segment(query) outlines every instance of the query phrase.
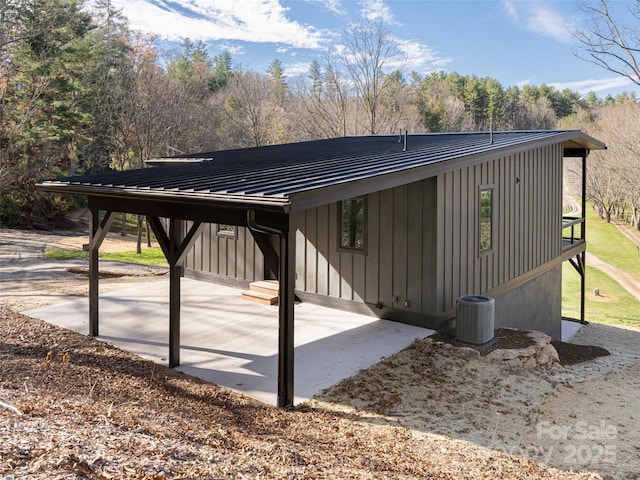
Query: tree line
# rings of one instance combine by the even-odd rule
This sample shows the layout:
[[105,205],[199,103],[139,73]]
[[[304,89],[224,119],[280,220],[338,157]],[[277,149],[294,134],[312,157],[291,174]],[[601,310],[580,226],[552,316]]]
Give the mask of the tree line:
[[353,26],[343,34],[342,49],[327,53],[310,64],[306,75],[289,78],[280,60],[274,58],[266,72],[250,71],[234,61],[229,51],[210,56],[206,44],[185,39],[179,52],[171,54],[160,51],[154,39],[129,29],[127,19],[107,0],[94,1],[91,8],[82,0],[0,0],[0,225],[45,228],[61,223],[72,206],[69,201],[36,193],[33,185],[44,178],[117,169],[141,168],[148,159],[161,156],[363,134],[396,133],[400,131],[423,132],[555,128],[560,120],[576,124],[588,118],[585,130],[593,131],[596,120],[608,118],[605,112],[625,102],[610,97],[601,101],[594,93],[584,97],[569,89],[560,91],[548,85],[503,86],[495,79],[438,71],[425,76],[404,73],[403,58],[383,23],[369,22]]

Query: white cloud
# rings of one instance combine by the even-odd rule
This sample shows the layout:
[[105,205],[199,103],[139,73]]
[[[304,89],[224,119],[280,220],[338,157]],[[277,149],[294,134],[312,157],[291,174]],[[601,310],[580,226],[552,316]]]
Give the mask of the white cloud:
[[361,6],[361,15],[366,19],[370,21],[381,21],[388,25],[399,25],[395,18],[391,9],[383,0],[361,0],[360,4]]
[[541,35],[549,37],[564,43],[569,43],[573,40],[568,27],[570,23],[563,18],[560,13],[544,6],[539,6],[533,8],[527,17],[526,24],[528,29]]
[[295,63],[289,63],[284,66],[284,70],[285,74],[288,78],[294,78],[300,76],[304,76],[308,74],[310,65],[310,62],[305,63],[303,62],[299,62]]
[[236,44],[228,42],[225,42],[218,44],[217,49],[221,51],[228,51],[231,55],[235,55],[239,56],[245,54],[246,50],[243,46]]
[[342,15],[346,13],[343,9],[343,6],[341,0],[306,0],[307,2],[316,4],[320,4],[325,9],[334,13],[338,15]]
[[427,73],[444,69],[453,59],[440,56],[439,52],[420,41],[409,40],[405,40],[397,38],[393,38],[398,48],[403,54],[403,63],[399,61],[393,64],[388,64],[393,68],[401,68],[406,71],[415,71],[419,73]]
[[297,48],[321,49],[327,35],[320,30],[300,23],[287,17],[287,9],[277,0],[243,0],[239,1],[219,0],[175,0],[171,3],[160,0],[114,0],[114,6],[122,8],[133,29],[156,34],[163,38],[176,40],[187,37],[196,40],[210,41],[215,40],[236,40],[262,43],[267,42],[284,44]]
[[565,14],[547,2],[535,1],[519,2],[515,2],[511,0],[503,0],[500,4],[505,13],[515,22],[524,26],[526,29],[539,35],[552,38],[563,43],[572,43],[572,37],[570,32],[571,26],[575,23],[574,19],[565,18]]
[[501,6],[507,14],[510,17],[515,21],[519,21],[519,16],[516,8],[514,4],[511,0],[502,0],[500,3]]
[[634,84],[630,79],[619,76],[603,79],[590,79],[571,82],[561,82],[551,83],[550,85],[559,90],[568,89],[577,91],[581,94],[586,94],[592,91],[596,93],[629,86]]

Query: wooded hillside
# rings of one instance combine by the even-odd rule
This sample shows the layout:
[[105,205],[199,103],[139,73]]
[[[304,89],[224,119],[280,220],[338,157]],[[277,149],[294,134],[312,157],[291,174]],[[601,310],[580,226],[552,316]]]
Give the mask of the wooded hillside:
[[[364,23],[344,33],[343,50],[331,52],[311,63],[307,75],[290,79],[280,60],[274,59],[265,73],[247,70],[224,51],[212,55],[205,44],[184,39],[180,52],[162,52],[154,39],[129,29],[127,20],[106,0],[99,0],[91,10],[84,0],[1,0],[0,9],[0,225],[9,227],[48,228],[62,223],[71,207],[70,200],[37,194],[33,186],[41,179],[70,174],[142,167],[148,158],[192,152],[273,144],[346,135],[409,132],[521,129],[549,129],[558,126],[579,126],[607,142],[610,132],[596,122],[613,123],[619,108],[626,108],[631,116],[637,111],[635,97],[627,95],[601,100],[593,93],[583,97],[571,90],[559,91],[548,85],[504,86],[494,79],[438,71],[423,75],[388,66],[402,64],[402,56],[394,47],[386,27],[380,23]],[[616,189],[627,201],[602,200],[602,205],[637,205],[636,194]],[[634,178],[623,170],[621,178]]]

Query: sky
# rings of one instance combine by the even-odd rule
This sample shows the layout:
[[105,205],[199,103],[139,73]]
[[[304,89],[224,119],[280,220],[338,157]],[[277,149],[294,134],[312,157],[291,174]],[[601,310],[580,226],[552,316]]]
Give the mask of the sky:
[[164,50],[179,52],[181,41],[186,38],[205,43],[211,57],[228,50],[236,67],[264,73],[274,59],[280,59],[287,79],[306,74],[313,59],[321,62],[328,51],[339,49],[348,26],[365,21],[383,22],[399,50],[403,52],[403,71],[407,77],[413,71],[423,76],[439,70],[496,79],[505,87],[548,84],[560,90],[567,88],[585,94],[593,90],[599,97],[637,90],[633,83],[577,57],[579,47],[570,32],[586,18],[575,0],[214,0],[112,0],[113,5],[122,9],[132,29],[157,35]]

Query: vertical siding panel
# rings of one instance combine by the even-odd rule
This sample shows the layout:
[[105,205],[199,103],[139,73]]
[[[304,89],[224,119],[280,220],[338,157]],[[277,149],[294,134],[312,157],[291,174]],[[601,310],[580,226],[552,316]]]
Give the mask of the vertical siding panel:
[[562,233],[562,222],[563,204],[562,200],[563,194],[563,167],[564,163],[563,156],[563,151],[560,144],[559,146],[558,144],[556,154],[556,177],[557,181],[556,190],[556,199],[557,203],[556,208],[556,225],[555,248],[554,257],[559,256],[562,251],[562,239],[561,241]]
[[352,286],[353,282],[353,255],[345,253],[340,253],[340,263],[341,271],[342,275],[340,281],[340,298],[348,300],[353,300],[353,290]]
[[380,228],[379,221],[379,193],[373,193],[368,196],[368,245],[365,268],[366,272],[365,301],[374,304],[378,302],[379,298],[379,262],[379,232]]
[[453,307],[454,282],[453,277],[453,262],[454,250],[453,227],[454,209],[455,205],[453,201],[453,175],[450,173],[444,175],[444,204],[442,208],[445,216],[444,221],[444,249],[443,253],[444,261],[444,308],[447,310]]
[[461,294],[469,294],[475,292],[475,273],[477,269],[475,250],[473,247],[475,231],[475,224],[474,220],[475,214],[474,202],[475,180],[475,168],[468,167],[463,170],[464,179],[462,183],[461,192],[461,204],[465,210],[460,227],[460,240],[461,246],[460,255],[463,260],[464,270],[462,279]]
[[492,218],[492,253],[487,258],[487,279],[486,290],[491,289],[494,285],[495,240],[495,219],[496,191],[494,179],[494,169],[495,161],[489,161],[487,168],[487,183],[493,185],[493,195]]
[[324,295],[328,295],[329,291],[328,283],[329,267],[329,233],[328,229],[329,215],[329,210],[328,206],[322,206],[317,209],[317,231],[316,235],[317,241],[316,243],[318,256],[317,261],[317,283],[316,287],[317,293]]
[[537,221],[538,217],[538,211],[540,207],[537,197],[536,187],[537,183],[537,177],[535,165],[535,152],[532,150],[525,152],[527,161],[526,176],[526,181],[524,183],[530,213],[530,217],[528,225],[529,249],[528,255],[530,259],[530,264],[533,266],[537,265],[537,252],[536,231],[538,227]]
[[544,148],[537,148],[536,151],[537,156],[536,163],[536,169],[538,176],[538,181],[536,187],[538,197],[537,202],[538,207],[539,225],[540,227],[538,232],[537,241],[540,254],[538,265],[544,263],[546,256],[544,239],[546,235],[545,229],[547,208],[547,200],[545,197],[545,184],[548,179],[545,179],[544,174]]
[[[516,265],[515,270],[515,276],[519,276],[523,273],[522,262],[522,258],[525,253],[522,248],[523,229],[521,224],[523,216],[523,200],[520,189],[514,187],[515,200],[516,204],[516,209],[515,213],[514,224],[516,235],[514,255],[514,260]],[[520,152],[517,156],[516,167],[514,178],[519,175],[523,169],[524,159],[524,155]]]
[[236,232],[237,238],[235,242],[236,264],[236,274],[237,278],[246,279],[246,258],[245,251],[246,243],[247,239],[246,238],[247,232],[245,228],[236,227]]
[[531,234],[531,223],[533,214],[535,209],[531,194],[529,177],[530,177],[531,162],[526,152],[523,152],[523,158],[524,160],[522,168],[519,173],[520,183],[515,186],[519,189],[524,204],[523,217],[521,220],[524,231],[523,242],[523,250],[522,254],[524,263],[524,270],[526,271],[530,269],[532,265],[532,248],[533,246]]
[[480,187],[483,183],[482,178],[482,169],[478,164],[472,169],[468,170],[474,175],[469,185],[469,195],[467,199],[470,211],[468,212],[469,226],[467,253],[469,259],[469,263],[472,268],[470,272],[470,283],[469,287],[473,293],[480,293],[482,290],[481,270],[482,272],[482,260],[480,256]]
[[537,196],[538,194],[536,189],[537,183],[538,185],[537,172],[535,166],[535,150],[531,150],[527,152],[528,160],[528,173],[529,179],[527,183],[527,187],[529,191],[530,203],[531,212],[532,216],[530,224],[530,231],[529,235],[531,239],[531,245],[530,249],[531,253],[531,263],[534,267],[538,264],[537,229],[539,228],[538,221],[538,212],[540,208],[539,202]]
[[307,211],[303,211],[295,214],[297,218],[296,241],[296,253],[295,257],[296,269],[296,273],[295,288],[302,291],[307,291],[307,259],[306,255],[307,241],[307,223],[306,219]]
[[541,240],[543,256],[543,263],[549,259],[549,252],[548,248],[549,244],[549,219],[551,198],[550,193],[550,188],[551,178],[547,175],[550,173],[549,166],[549,157],[550,147],[548,146],[541,149],[540,167],[541,177],[545,181],[541,181],[543,210],[543,226],[541,234]]
[[[406,297],[407,265],[407,186],[400,186],[392,190],[393,198],[393,225],[392,229],[393,241],[393,249],[392,294],[398,296],[401,303]],[[397,306],[403,306],[400,302]]]
[[329,295],[333,297],[340,297],[340,255],[337,249],[338,248],[337,215],[338,203],[334,203],[329,206],[328,236],[329,244],[329,276],[328,280],[329,286]]
[[393,294],[393,285],[392,281],[393,275],[393,231],[393,193],[390,189],[380,192],[379,224],[380,228],[379,247],[380,256],[379,281],[379,290],[380,300],[388,307],[391,303],[391,298]]
[[409,309],[413,311],[421,311],[422,305],[421,298],[423,275],[422,267],[423,263],[422,257],[423,233],[422,219],[423,217],[422,209],[423,205],[423,186],[424,182],[417,182],[409,185],[407,191],[407,253],[407,288],[406,297],[409,302]]
[[[517,235],[515,222],[517,214],[517,198],[513,184],[509,184],[510,196],[509,221],[509,252],[508,256],[509,260],[509,280],[515,277],[517,272],[515,258],[516,253]],[[515,178],[516,172],[517,156],[511,156],[510,167],[510,178]]]
[[499,175],[500,169],[500,159],[493,160],[492,181],[494,185],[494,216],[493,220],[494,222],[493,226],[494,230],[493,235],[494,247],[492,257],[492,283],[491,288],[496,288],[499,284],[499,258],[500,256],[497,252],[498,241],[499,221],[498,211],[496,210],[499,206],[501,192],[499,183],[500,179]]
[[236,277],[237,259],[237,240],[234,238],[224,238],[227,245],[227,275]]
[[202,263],[203,271],[208,272],[212,272],[211,267],[211,260],[210,262],[212,248],[213,248],[211,240],[211,231],[212,225],[209,223],[207,223],[204,228],[200,240],[202,243]]
[[446,198],[445,191],[446,175],[442,174],[436,178],[436,208],[435,210],[437,219],[435,236],[436,238],[434,249],[436,261],[436,279],[435,283],[436,287],[436,308],[438,313],[445,311],[445,299],[446,295],[445,280],[445,236],[446,212],[445,214]]
[[[266,275],[264,263],[264,256],[263,254],[255,242],[254,240],[253,242],[254,268],[254,280],[262,280],[266,278]],[[277,247],[276,245],[276,251],[279,251],[279,242]]]
[[506,181],[507,177],[505,173],[506,157],[499,158],[499,177],[498,182],[499,190],[499,194],[497,198],[498,202],[498,236],[497,234],[498,242],[496,252],[498,260],[498,283],[500,284],[505,281],[505,248],[506,244],[505,237],[505,229],[506,225],[505,218],[505,214],[507,201],[506,190]]
[[453,306],[453,300],[459,296],[461,291],[461,286],[462,270],[460,256],[461,258],[461,250],[462,240],[460,234],[460,225],[463,218],[466,218],[466,206],[461,204],[461,194],[462,170],[455,170],[452,174],[452,194],[453,196],[451,204],[452,216],[451,230],[452,260],[451,264],[452,276],[452,293],[451,303]]
[[441,216],[437,207],[438,189],[437,190],[438,181],[437,177],[423,181],[421,185],[422,195],[422,204],[421,208],[422,218],[422,267],[421,290],[421,312],[426,313],[438,313],[438,297],[440,285],[438,274],[439,256],[438,227],[438,223]]
[[539,227],[537,239],[539,252],[540,252],[538,266],[544,263],[546,259],[545,254],[545,244],[544,240],[546,235],[545,229],[547,208],[547,200],[545,197],[545,186],[546,180],[544,176],[544,164],[543,160],[544,156],[544,150],[541,148],[536,149],[537,159],[536,163],[538,179],[537,187],[539,211],[538,213],[539,219]]
[[544,261],[544,242],[542,241],[544,232],[544,218],[545,208],[544,189],[542,171],[542,150],[539,148],[534,150],[535,158],[536,184],[537,205],[538,227],[536,231],[536,240],[538,255],[537,265],[541,265]]
[[[480,259],[481,275],[481,291],[485,291],[489,288],[491,253],[485,255]],[[481,180],[483,185],[488,185],[492,182],[489,181],[489,162],[481,164]],[[477,209],[479,213],[480,206],[479,201],[479,195],[477,201],[478,203]],[[478,236],[478,245],[480,240]],[[479,224],[478,229],[479,231]]]
[[220,248],[219,243],[219,238],[216,234],[217,230],[217,224],[212,224],[210,229],[211,251],[211,272],[216,274],[220,274],[219,263],[219,250]]
[[366,262],[366,256],[361,254],[353,254],[352,259],[353,270],[352,285],[353,289],[352,294],[352,299],[359,302],[363,302],[365,297],[366,281],[366,270],[365,266]]
[[305,211],[305,219],[306,247],[304,252],[299,253],[305,257],[305,291],[313,293],[317,293],[317,252],[316,247],[318,240],[317,236],[318,232],[317,227],[317,208],[313,208]]
[[257,280],[256,277],[255,261],[256,263],[255,251],[256,245],[252,234],[248,229],[243,227],[242,229],[245,231],[245,260],[246,264],[245,271],[245,279],[251,281]]
[[228,255],[227,252],[227,243],[225,238],[217,235],[217,226],[216,229],[216,237],[218,245],[218,273],[224,275],[228,275],[227,266],[227,262],[226,260]]

